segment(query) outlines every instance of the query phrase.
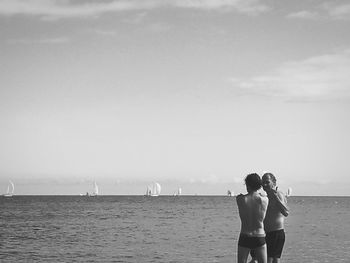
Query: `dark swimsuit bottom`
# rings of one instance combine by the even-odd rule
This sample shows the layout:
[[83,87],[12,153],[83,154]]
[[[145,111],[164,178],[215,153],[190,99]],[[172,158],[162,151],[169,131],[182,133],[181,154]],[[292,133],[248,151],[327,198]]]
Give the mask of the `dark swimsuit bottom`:
[[250,236],[241,233],[239,238],[238,245],[242,247],[245,247],[250,249],[254,249],[262,246],[265,244],[266,244],[265,238],[264,236],[258,237],[254,236]]
[[285,234],[284,229],[274,231],[266,233],[267,253],[268,257],[279,258],[281,257],[282,252],[285,241]]

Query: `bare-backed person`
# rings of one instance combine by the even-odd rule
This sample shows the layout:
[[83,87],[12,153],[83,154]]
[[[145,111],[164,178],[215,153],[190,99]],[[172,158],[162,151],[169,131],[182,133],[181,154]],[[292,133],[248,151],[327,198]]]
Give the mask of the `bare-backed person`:
[[[287,205],[287,200],[285,194],[281,191],[279,191],[276,182],[276,177],[271,173],[265,172],[262,177],[262,183],[264,191],[266,192],[269,199],[269,203],[264,221],[264,227],[266,234],[266,241],[267,249],[268,263],[280,263],[280,260],[285,241],[284,220],[289,214],[289,209]],[[251,253],[252,257],[251,263],[256,263],[256,258],[254,254],[255,253]]]
[[238,195],[236,199],[239,211],[239,215],[241,220],[241,229],[238,244],[238,248],[237,257],[238,263],[246,263],[250,251],[254,251],[255,256],[259,263],[267,263],[267,253],[265,237],[264,222],[268,204],[268,198],[257,192],[263,184],[259,175],[255,173],[253,173],[246,176],[245,180],[246,188],[248,193],[244,195],[242,194]]

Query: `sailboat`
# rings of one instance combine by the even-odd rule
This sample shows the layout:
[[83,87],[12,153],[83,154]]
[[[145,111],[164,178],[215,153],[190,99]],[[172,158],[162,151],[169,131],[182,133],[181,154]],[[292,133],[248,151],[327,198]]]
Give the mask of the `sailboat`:
[[6,197],[12,197],[14,193],[14,184],[10,179],[9,181],[9,185],[8,185],[6,194],[3,195]]
[[152,183],[152,185],[148,186],[147,185],[146,196],[159,196],[161,191],[161,185],[159,183],[156,182]]
[[150,186],[147,186],[147,187],[146,191],[145,196],[151,196],[151,191]]
[[98,196],[99,192],[99,189],[97,184],[96,181],[94,181],[93,186],[93,192],[89,195],[92,196]]
[[173,193],[175,194],[172,195],[176,196],[180,196],[182,192],[182,189],[181,188],[177,188],[179,189]]
[[292,195],[292,189],[290,186],[287,190],[286,197],[288,197]]
[[234,196],[234,192],[230,190],[228,190],[227,193],[228,196]]

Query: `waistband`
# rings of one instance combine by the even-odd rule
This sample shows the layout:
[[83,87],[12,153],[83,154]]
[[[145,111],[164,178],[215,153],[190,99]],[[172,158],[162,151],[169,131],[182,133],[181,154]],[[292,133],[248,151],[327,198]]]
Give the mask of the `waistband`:
[[275,233],[284,232],[284,229],[277,229],[279,230],[275,230],[266,232],[266,234]]
[[240,233],[240,236],[247,237],[265,237],[265,234],[252,234],[244,233]]

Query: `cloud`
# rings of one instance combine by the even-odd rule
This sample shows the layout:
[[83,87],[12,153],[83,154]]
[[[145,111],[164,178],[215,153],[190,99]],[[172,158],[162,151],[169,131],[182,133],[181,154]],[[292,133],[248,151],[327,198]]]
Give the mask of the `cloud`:
[[135,14],[131,17],[130,17],[123,19],[123,23],[124,22],[128,24],[138,24],[142,23],[147,16],[147,13],[145,12],[141,12],[143,13],[139,13]]
[[229,9],[243,14],[252,15],[256,15],[263,12],[266,12],[269,8],[258,0],[172,0],[117,0],[107,1],[85,2],[77,4],[69,0],[2,0],[0,3],[0,15],[4,15],[8,16],[19,15],[38,16],[43,19],[50,20],[66,18],[89,17],[97,17],[105,13],[111,13],[138,10],[148,10],[165,7],[174,8],[210,10],[225,10]]
[[266,5],[262,4],[260,0],[214,0],[216,1],[210,0],[174,0],[168,2],[177,7],[186,8],[201,9],[205,9],[209,10],[214,9],[224,9],[231,8],[235,10],[240,13],[254,15],[264,12],[268,11],[270,8]]
[[12,39],[8,41],[9,43],[16,44],[64,44],[70,42],[70,39],[67,37],[58,37],[56,38],[50,38],[32,39]]
[[77,5],[78,4],[71,4],[71,2],[66,0],[4,0],[0,2],[0,14],[9,16],[22,14],[25,15],[40,16],[44,19],[57,19],[62,18],[85,17],[95,17],[101,15],[102,13],[132,10],[153,8],[155,4],[154,1],[141,1],[137,6],[135,1],[121,1],[103,2],[85,3]]
[[314,10],[310,11],[311,10],[302,10],[297,12],[291,13],[286,16],[287,18],[296,19],[305,19],[309,20],[324,19],[345,20],[350,18],[350,4],[337,4],[329,2],[319,5],[314,7]]
[[304,100],[308,101],[327,100],[350,98],[350,49],[339,52],[310,58],[300,61],[294,61],[283,64],[278,68],[270,71],[263,75],[257,76],[247,80],[232,78],[230,82],[235,86],[237,94],[242,95],[256,95],[272,97],[280,97],[292,100]]
[[327,3],[322,5],[323,9],[327,12],[330,17],[336,19],[349,19],[350,15],[350,6],[349,2],[348,4],[337,5],[329,3]]
[[296,13],[291,13],[287,15],[287,18],[300,19],[307,19],[312,20],[320,18],[320,16],[317,12],[313,12],[304,10],[303,11],[295,12]]

